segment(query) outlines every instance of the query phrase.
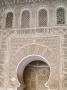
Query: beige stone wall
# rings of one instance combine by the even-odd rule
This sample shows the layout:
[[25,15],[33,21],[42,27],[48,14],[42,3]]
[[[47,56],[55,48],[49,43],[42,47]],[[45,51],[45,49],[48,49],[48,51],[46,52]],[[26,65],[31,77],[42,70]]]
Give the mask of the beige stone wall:
[[2,38],[2,41],[0,47],[1,47],[0,50],[0,64],[1,62],[0,67],[1,67],[0,80],[1,80],[0,83],[3,83],[1,84],[0,84],[2,88],[12,88],[13,90],[17,88],[19,86],[19,82],[17,78],[17,73],[16,71],[18,63],[24,58],[22,57],[25,57],[29,55],[36,54],[34,55],[39,55],[43,57],[49,62],[51,70],[50,74],[49,83],[48,81],[47,85],[51,90],[55,89],[56,90],[63,90],[67,88],[67,84],[66,86],[67,81],[66,66],[67,68],[66,61],[66,36],[67,38],[66,31],[66,27],[61,29],[60,28],[56,28],[55,27],[55,32],[53,32],[54,29],[50,29],[50,32],[48,28],[46,32],[36,33],[34,33],[34,35],[28,32],[27,34],[15,33],[13,32],[9,34],[11,35],[7,35],[6,39],[4,35]]
[[63,66],[63,85],[66,89],[67,87],[67,59],[66,61],[67,55],[67,33],[65,33],[64,36],[64,47],[63,48],[64,52],[63,53],[64,57]]
[[14,35],[8,38],[6,43],[5,44],[7,45],[6,50],[8,52],[5,52],[5,59],[4,61],[5,65],[4,69],[5,75],[4,77],[6,81],[4,81],[5,87],[11,88],[15,88],[19,86],[19,82],[18,82],[17,78],[16,74],[17,75],[16,71],[18,63],[22,60],[23,57],[34,54],[37,55],[39,55],[43,57],[48,61],[50,65],[51,70],[50,74],[51,72],[50,78],[48,83],[48,87],[51,89],[57,89],[57,90],[61,87],[59,86],[63,84],[62,83],[61,80],[62,82],[61,73],[62,75],[61,70],[61,63],[62,63],[60,55],[61,54],[60,50],[62,49],[60,47],[61,43],[61,36],[59,35],[53,35],[53,37],[50,33],[50,35],[42,34],[36,34],[33,36],[32,37],[30,33],[29,35],[24,35],[20,36],[18,35]]
[[[66,23],[62,26],[57,26],[56,21],[56,9],[61,6],[65,8],[65,15],[67,15],[67,1],[65,0],[63,1],[65,2],[59,3],[62,1],[52,0],[52,4],[51,1],[51,0],[49,1],[45,0],[45,3],[28,4],[20,5],[22,4],[14,5],[10,5],[2,6],[0,9],[0,90],[17,90],[17,87],[19,87],[19,82],[17,78],[17,67],[20,61],[25,57],[29,55],[36,54],[34,55],[39,55],[43,57],[49,62],[51,70],[50,73],[50,77],[48,82],[47,83],[48,88],[49,86],[49,90],[67,90],[67,25],[66,27],[67,22],[67,17],[65,17]],[[41,8],[45,8],[47,10],[48,14],[48,27],[45,28],[45,27],[42,28],[38,27],[38,12]],[[21,26],[21,15],[23,11],[24,10],[28,10],[26,9],[30,10],[31,14],[30,28],[26,29],[23,29],[19,26]],[[5,26],[6,16],[8,12],[9,12],[12,11],[14,15],[13,24],[13,25],[12,29],[6,29]]]

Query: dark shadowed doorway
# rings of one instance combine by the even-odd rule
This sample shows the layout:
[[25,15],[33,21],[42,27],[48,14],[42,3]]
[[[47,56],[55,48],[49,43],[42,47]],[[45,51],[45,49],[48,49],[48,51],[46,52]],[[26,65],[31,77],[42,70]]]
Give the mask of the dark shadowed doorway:
[[49,78],[50,74],[50,68],[48,64],[47,63],[40,60],[37,60],[33,61],[26,66],[23,73],[23,79],[25,87],[24,90],[48,90],[46,86],[45,85]]

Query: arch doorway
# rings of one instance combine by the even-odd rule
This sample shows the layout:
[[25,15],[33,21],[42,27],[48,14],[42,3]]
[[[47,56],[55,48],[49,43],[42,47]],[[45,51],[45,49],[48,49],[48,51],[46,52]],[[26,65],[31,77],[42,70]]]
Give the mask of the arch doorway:
[[[19,74],[19,78],[18,78],[21,84],[20,89],[17,90],[48,90],[48,88],[46,87],[46,85],[45,85],[47,82],[48,80],[50,75],[50,66],[48,65],[48,63],[42,60],[33,58],[34,60],[31,61],[32,61],[25,65],[25,66],[22,73],[24,74],[21,76],[21,74]],[[18,69],[20,73],[20,68]],[[21,81],[20,81],[20,77],[21,77]],[[23,63],[21,62],[21,63]],[[21,64],[20,64],[21,65]],[[24,64],[23,64],[24,65]],[[22,67],[22,66],[21,66]],[[21,68],[22,69],[22,68]],[[22,85],[23,84],[23,85]],[[23,89],[22,89],[23,88]]]

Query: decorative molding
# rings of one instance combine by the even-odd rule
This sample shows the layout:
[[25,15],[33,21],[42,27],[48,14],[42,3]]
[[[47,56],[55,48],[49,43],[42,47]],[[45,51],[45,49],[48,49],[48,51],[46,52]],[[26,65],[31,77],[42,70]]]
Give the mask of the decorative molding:
[[16,35],[20,35],[20,36],[24,34],[51,34],[55,35],[58,34],[56,35],[60,34],[58,35],[67,33],[67,27],[62,27],[64,26],[60,27],[56,26],[58,27],[44,27],[32,28],[28,28],[24,29],[24,28],[19,29],[21,28],[17,29],[18,28],[12,29],[0,30],[0,34],[1,34],[3,39],[5,39],[9,37],[14,34]]

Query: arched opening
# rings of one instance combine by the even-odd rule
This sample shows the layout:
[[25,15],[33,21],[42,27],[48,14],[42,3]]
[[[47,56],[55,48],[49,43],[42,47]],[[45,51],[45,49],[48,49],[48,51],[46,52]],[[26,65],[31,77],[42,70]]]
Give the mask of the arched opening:
[[47,11],[43,9],[42,8],[39,12],[39,26],[42,27],[47,26]]
[[60,7],[61,8],[58,8],[56,13],[57,15],[57,24],[65,24],[65,12],[64,8]]
[[25,86],[24,90],[39,90],[46,89],[47,90],[48,88],[47,89],[45,85],[49,78],[50,74],[50,69],[49,65],[45,62],[38,60],[34,61],[33,61],[26,66],[23,73],[23,79]]
[[7,14],[6,21],[6,28],[12,28],[13,20],[13,14],[14,13],[10,12]]
[[21,27],[24,28],[29,28],[30,20],[30,14],[28,10],[24,10],[26,11],[23,11],[21,21]]
[[20,87],[17,88],[17,90],[44,90],[44,89],[48,90],[48,88],[48,87],[50,87],[45,85],[49,83],[48,82],[50,74],[50,66],[48,62],[49,61],[47,61],[42,57],[39,55],[29,55],[25,57],[24,57],[18,65],[17,70],[17,76],[20,83]]

